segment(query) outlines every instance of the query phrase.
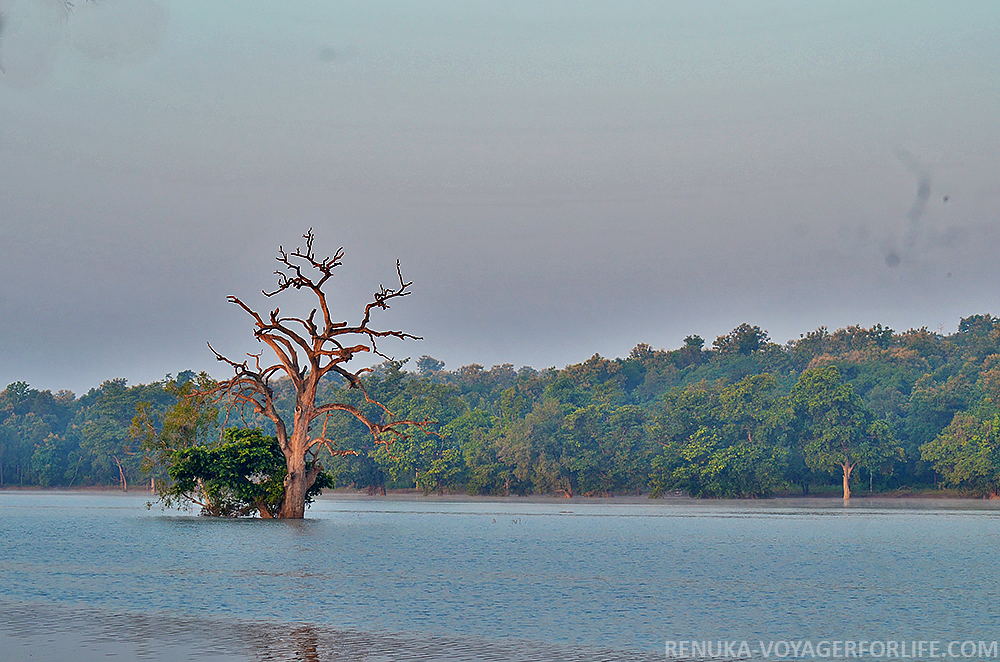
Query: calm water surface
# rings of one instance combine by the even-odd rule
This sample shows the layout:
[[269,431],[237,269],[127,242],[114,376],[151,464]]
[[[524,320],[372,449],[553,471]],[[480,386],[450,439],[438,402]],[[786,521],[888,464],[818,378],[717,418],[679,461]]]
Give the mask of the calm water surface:
[[0,492],[0,605],[11,622],[26,628],[34,609],[51,614],[102,614],[142,623],[227,623],[308,624],[360,637],[373,636],[446,640],[527,641],[545,645],[662,653],[666,639],[1000,639],[1000,573],[995,565],[1000,544],[1000,510],[985,502],[883,503],[859,501],[848,508],[834,502],[555,501],[462,501],[427,499],[322,499],[301,522],[215,520],[145,508],[146,495]]

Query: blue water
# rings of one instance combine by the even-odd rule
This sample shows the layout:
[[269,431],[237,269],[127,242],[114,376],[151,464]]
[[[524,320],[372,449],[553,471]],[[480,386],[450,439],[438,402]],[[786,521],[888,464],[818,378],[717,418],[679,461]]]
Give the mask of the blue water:
[[112,613],[313,624],[362,632],[472,637],[662,653],[667,639],[995,639],[1000,616],[1000,577],[995,564],[1000,541],[1000,510],[985,502],[941,502],[913,504],[766,501],[745,503],[669,501],[604,502],[599,500],[503,501],[371,498],[321,499],[300,522],[218,520],[145,508],[146,495],[1,492],[0,497],[0,601],[7,605],[49,605],[66,609],[93,608]]

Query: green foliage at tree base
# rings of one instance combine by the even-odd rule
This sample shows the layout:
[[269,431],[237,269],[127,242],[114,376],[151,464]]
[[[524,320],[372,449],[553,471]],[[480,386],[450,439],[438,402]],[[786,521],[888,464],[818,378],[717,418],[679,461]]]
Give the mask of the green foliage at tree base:
[[[168,472],[173,483],[163,491],[162,498],[167,505],[177,502],[191,502],[200,506],[204,515],[227,517],[240,517],[258,514],[262,517],[273,517],[277,515],[284,498],[285,488],[286,462],[276,439],[265,435],[258,429],[227,428],[220,444],[209,446],[194,446],[178,450],[170,456],[170,466]],[[334,485],[333,476],[322,470],[307,494],[307,504],[324,489]]]

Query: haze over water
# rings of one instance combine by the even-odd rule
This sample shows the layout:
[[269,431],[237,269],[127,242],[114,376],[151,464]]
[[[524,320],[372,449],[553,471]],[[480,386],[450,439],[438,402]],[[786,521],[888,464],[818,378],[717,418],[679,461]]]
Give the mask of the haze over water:
[[[160,644],[214,640],[233,659],[257,659],[234,632],[248,623],[277,637],[308,623],[348,646],[395,648],[401,659],[411,659],[398,642],[424,646],[429,659],[451,659],[457,650],[488,650],[522,640],[536,643],[508,649],[500,659],[527,659],[547,645],[582,660],[598,648],[662,656],[666,640],[896,639],[996,640],[998,581],[992,560],[1000,538],[1000,512],[989,503],[952,502],[935,509],[859,500],[847,509],[835,501],[738,503],[643,500],[629,503],[582,500],[321,499],[300,523],[215,520],[145,508],[143,494],[0,493],[0,606],[8,616],[0,627],[0,645],[11,647],[39,635],[25,626],[33,609],[63,622],[63,641],[110,617],[123,640],[160,631]],[[349,644],[346,633],[369,642]]]

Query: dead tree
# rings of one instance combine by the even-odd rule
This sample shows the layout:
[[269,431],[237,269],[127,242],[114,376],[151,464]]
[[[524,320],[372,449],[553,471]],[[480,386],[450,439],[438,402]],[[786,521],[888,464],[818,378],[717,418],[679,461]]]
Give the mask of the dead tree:
[[[377,343],[382,338],[421,339],[406,332],[377,330],[372,327],[372,313],[378,309],[386,310],[393,300],[409,295],[411,283],[403,280],[398,260],[396,264],[398,284],[391,288],[380,286],[364,309],[359,322],[336,321],[328,307],[325,288],[337,267],[342,266],[343,247],[332,257],[317,259],[313,249],[314,234],[311,228],[304,236],[306,249],[297,248],[289,253],[279,246],[277,259],[281,266],[275,273],[278,277],[277,290],[261,293],[270,298],[290,289],[310,291],[315,297],[316,307],[305,317],[285,317],[276,306],[266,318],[233,295],[227,298],[254,319],[254,337],[269,347],[275,356],[273,364],[262,360],[262,353],[250,354],[244,362],[232,361],[209,346],[216,358],[233,368],[234,376],[201,395],[213,396],[217,402],[227,398],[229,408],[248,406],[274,423],[278,442],[286,459],[285,493],[278,517],[300,520],[304,516],[306,496],[322,470],[321,464],[315,459],[320,449],[325,448],[334,456],[354,455],[357,451],[338,448],[336,442],[326,437],[327,422],[332,414],[344,412],[355,417],[369,429],[376,443],[390,443],[415,428],[425,431],[432,422],[399,419],[384,405],[369,397],[360,376],[371,368],[350,369],[346,366],[359,354],[372,354],[388,359],[378,348]],[[382,421],[373,420],[356,406],[341,402],[316,403],[320,380],[330,373],[335,373],[345,380],[349,388],[359,390],[367,403],[378,405]],[[290,428],[276,410],[271,381],[278,377],[288,378],[297,394]],[[320,434],[314,434],[310,425],[320,418],[324,420]]]

